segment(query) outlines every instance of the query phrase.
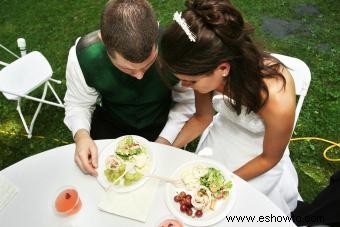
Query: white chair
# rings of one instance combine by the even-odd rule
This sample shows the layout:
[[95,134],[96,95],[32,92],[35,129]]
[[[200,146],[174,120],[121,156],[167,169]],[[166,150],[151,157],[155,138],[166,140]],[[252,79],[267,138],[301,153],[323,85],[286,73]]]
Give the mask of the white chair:
[[[4,66],[0,71],[0,92],[9,100],[17,100],[17,110],[19,114],[29,138],[31,138],[34,124],[43,103],[63,108],[64,106],[62,102],[49,82],[50,81],[60,84],[61,81],[52,79],[52,69],[46,58],[38,51],[33,51],[10,63],[7,63],[0,61],[0,64]],[[29,127],[26,122],[21,110],[21,99],[24,98],[39,102],[38,106],[34,114]],[[41,98],[34,97],[28,94],[43,85],[44,87]],[[58,102],[53,102],[45,100],[46,94],[49,87],[57,101]],[[14,53],[5,48],[1,45],[8,52],[17,57]]]
[[298,100],[296,108],[295,115],[294,128],[295,128],[301,109],[310,84],[311,78],[311,73],[309,67],[301,60],[297,58],[292,57],[279,54],[274,54],[273,52],[272,56],[276,57],[278,59],[284,64],[286,65],[294,80],[295,85],[296,95],[298,96]]
[[[311,73],[309,67],[301,60],[297,58],[292,57],[274,53],[270,54],[279,60],[287,67],[293,78],[294,79],[296,94],[298,96],[298,100],[296,108],[295,115],[294,128],[295,128],[302,106],[310,84],[311,78]],[[197,147],[196,151],[198,151],[203,141],[207,135],[210,127],[212,126],[212,122],[204,132],[203,132]]]

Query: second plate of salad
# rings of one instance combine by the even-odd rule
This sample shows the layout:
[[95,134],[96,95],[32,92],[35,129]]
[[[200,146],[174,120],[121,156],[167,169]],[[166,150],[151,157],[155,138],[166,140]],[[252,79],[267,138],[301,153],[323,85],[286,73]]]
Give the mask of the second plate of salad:
[[150,148],[149,141],[142,137],[134,135],[126,135],[118,138],[100,153],[98,163],[98,176],[97,178],[99,182],[104,188],[106,190],[113,190],[119,192],[128,192],[134,190],[143,185],[148,178],[142,176],[146,173],[151,174],[155,169],[155,162],[153,153]]
[[178,168],[171,177],[181,179],[184,184],[183,188],[177,188],[170,184],[166,185],[166,202],[169,209],[176,217],[185,223],[192,226],[207,226],[212,225],[222,220],[228,213],[231,209],[235,201],[235,186],[233,180],[233,174],[222,165],[212,160],[206,159],[201,159],[186,163]]

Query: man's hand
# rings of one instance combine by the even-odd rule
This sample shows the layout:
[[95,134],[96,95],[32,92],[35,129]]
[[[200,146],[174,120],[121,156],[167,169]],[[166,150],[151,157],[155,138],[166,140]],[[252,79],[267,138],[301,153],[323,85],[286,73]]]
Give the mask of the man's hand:
[[84,129],[80,129],[75,135],[74,139],[76,144],[76,147],[74,159],[79,168],[86,174],[89,174],[93,176],[97,176],[98,175],[96,169],[98,165],[98,152],[96,144],[94,142],[90,136],[88,131]]
[[171,146],[172,144],[166,139],[162,137],[158,137],[155,141],[157,143],[163,144]]

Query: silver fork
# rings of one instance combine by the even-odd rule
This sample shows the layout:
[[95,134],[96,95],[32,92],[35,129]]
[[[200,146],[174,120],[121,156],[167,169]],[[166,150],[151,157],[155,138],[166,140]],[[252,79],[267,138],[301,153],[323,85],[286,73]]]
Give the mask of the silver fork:
[[177,178],[172,178],[164,176],[162,176],[151,174],[144,174],[145,177],[153,178],[158,179],[164,181],[168,183],[170,183],[174,186],[178,188],[182,188],[186,186],[185,185],[181,179]]

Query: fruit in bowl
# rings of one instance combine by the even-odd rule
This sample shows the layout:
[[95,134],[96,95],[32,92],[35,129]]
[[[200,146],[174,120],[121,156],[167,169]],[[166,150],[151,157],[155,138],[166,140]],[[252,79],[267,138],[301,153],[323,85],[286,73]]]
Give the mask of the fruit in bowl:
[[168,218],[164,220],[157,226],[162,227],[183,227],[183,224],[179,221],[176,219],[172,218]]
[[58,214],[65,215],[72,215],[78,212],[80,209],[82,205],[79,195],[76,189],[72,187],[63,187],[57,194],[57,196],[54,203],[55,209]]

